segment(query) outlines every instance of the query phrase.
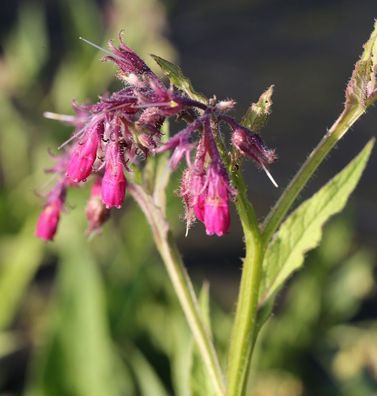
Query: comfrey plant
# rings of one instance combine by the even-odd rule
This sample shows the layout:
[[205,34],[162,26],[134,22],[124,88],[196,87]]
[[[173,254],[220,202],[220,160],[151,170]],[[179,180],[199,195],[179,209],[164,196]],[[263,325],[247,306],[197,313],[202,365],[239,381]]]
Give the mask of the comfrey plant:
[[[276,187],[278,186],[267,169],[276,159],[275,151],[267,147],[259,134],[271,111],[272,86],[263,93],[257,102],[252,104],[240,122],[229,115],[236,103],[232,100],[208,99],[196,92],[178,67],[159,57],[153,56],[170,82],[169,88],[120,37],[119,47],[110,42],[105,60],[113,62],[117,68],[117,74],[125,87],[116,92],[102,96],[97,103],[81,105],[73,102],[74,116],[45,113],[47,117],[60,120],[74,126],[73,136],[61,146],[62,153],[55,157],[55,165],[47,171],[56,174],[56,183],[46,198],[46,202],[38,221],[36,235],[43,240],[52,240],[57,230],[60,217],[65,208],[66,191],[70,187],[82,186],[88,179],[93,181],[86,209],[89,233],[98,232],[114,208],[120,208],[128,191],[142,209],[150,225],[157,248],[163,260],[205,366],[215,395],[239,396],[245,394],[251,357],[259,331],[272,311],[276,294],[289,276],[303,264],[305,252],[317,246],[321,238],[322,227],[328,218],[342,209],[362,174],[374,142],[369,142],[357,157],[315,194],[287,216],[292,204],[326,156],[356,121],[377,99],[377,23],[374,31],[366,44],[346,89],[344,110],[298,171],[262,224],[258,224],[252,204],[249,200],[241,169],[244,158],[250,158],[259,168],[263,169]],[[229,348],[226,374],[220,365],[217,353],[190,280],[185,270],[165,215],[165,190],[171,173],[184,161],[186,165],[181,178],[179,194],[184,204],[187,230],[196,219],[204,224],[207,235],[221,236],[228,232],[230,224],[230,204],[235,203],[244,233],[245,251],[240,289]],[[166,126],[168,120],[178,120],[186,126],[169,138]],[[169,160],[163,152],[172,152]]]

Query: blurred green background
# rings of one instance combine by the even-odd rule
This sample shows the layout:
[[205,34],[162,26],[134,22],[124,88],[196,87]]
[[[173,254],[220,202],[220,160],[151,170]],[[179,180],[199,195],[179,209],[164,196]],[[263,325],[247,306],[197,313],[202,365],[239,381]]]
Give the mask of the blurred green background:
[[[93,100],[107,89],[119,88],[112,65],[99,62],[101,54],[77,40],[80,35],[102,45],[126,28],[127,41],[149,62],[149,52],[179,63],[198,89],[209,95],[239,100],[238,115],[272,82],[277,86],[272,117],[263,134],[268,144],[276,147],[280,158],[272,170],[283,186],[340,111],[345,84],[368,36],[377,10],[375,0],[355,2],[342,0],[324,1],[198,1],[189,2],[148,0],[58,0],[52,1],[6,0],[1,3],[0,28],[0,395],[64,396],[161,395],[210,395],[193,343],[141,213],[129,199],[122,211],[116,211],[100,236],[87,240],[84,210],[88,189],[70,191],[68,207],[55,242],[47,245],[34,238],[34,226],[43,200],[37,195],[48,190],[49,176],[42,171],[51,165],[48,149],[53,150],[71,134],[69,128],[41,117],[44,110],[70,114],[71,99]],[[337,217],[326,229],[323,246],[308,255],[307,265],[280,294],[274,313],[261,336],[250,381],[253,395],[273,396],[326,395],[362,396],[377,395],[377,331],[376,276],[377,194],[375,180],[377,165],[375,154],[345,214]],[[182,207],[173,193],[178,181],[174,179],[170,188],[169,213],[190,273],[193,277],[206,305],[206,280],[210,280],[210,313],[216,344],[224,358],[240,272],[242,241],[239,224],[234,220],[231,233],[222,239],[206,237],[200,224],[193,228],[187,238],[183,238]],[[373,108],[339,146],[301,198],[305,198],[337,171],[375,134],[377,115]],[[253,201],[261,219],[278,195],[261,173],[248,166],[246,173]]]

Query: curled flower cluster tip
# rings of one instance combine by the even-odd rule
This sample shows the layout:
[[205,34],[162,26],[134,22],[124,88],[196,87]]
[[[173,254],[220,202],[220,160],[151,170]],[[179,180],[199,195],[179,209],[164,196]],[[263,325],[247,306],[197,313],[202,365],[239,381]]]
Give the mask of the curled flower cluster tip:
[[[166,87],[162,81],[120,37],[119,47],[110,42],[110,50],[104,60],[115,63],[118,77],[124,82],[124,87],[116,92],[102,96],[97,103],[80,105],[73,101],[74,116],[68,116],[46,113],[46,117],[58,119],[73,126],[74,132],[71,138],[61,146],[63,152],[55,158],[55,165],[48,171],[57,175],[57,181],[46,197],[46,202],[37,223],[36,235],[43,240],[50,240],[54,238],[65,203],[67,189],[84,183],[93,176],[94,181],[86,209],[89,233],[98,231],[109,217],[110,208],[122,208],[128,182],[125,174],[132,172],[131,165],[138,164],[149,156],[172,150],[170,165],[174,171],[183,159],[187,163],[181,179],[180,195],[185,205],[185,216],[188,227],[196,219],[203,223],[207,234],[221,236],[229,230],[230,222],[229,202],[238,194],[230,182],[226,167],[219,152],[217,141],[222,138],[218,130],[225,125],[231,133],[230,145],[241,155],[251,158],[256,164],[264,169],[275,160],[275,152],[266,147],[259,135],[242,126],[226,113],[234,107],[235,102],[211,100],[207,103],[194,100],[173,87]],[[161,139],[162,135],[161,128],[165,120],[173,117],[178,118],[188,125],[162,144]]]

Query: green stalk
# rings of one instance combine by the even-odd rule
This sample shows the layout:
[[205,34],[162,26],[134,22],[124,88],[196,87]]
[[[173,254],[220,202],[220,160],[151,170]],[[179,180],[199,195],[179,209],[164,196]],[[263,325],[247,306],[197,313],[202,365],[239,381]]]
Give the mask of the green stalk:
[[266,248],[273,235],[283,220],[285,216],[297,197],[305,186],[310,178],[336,144],[359,118],[365,112],[365,108],[361,105],[354,104],[350,109],[344,110],[317,146],[312,152],[287,187],[266,218],[263,227],[263,248]]
[[219,396],[224,396],[224,383],[223,376],[216,352],[208,329],[203,320],[195,293],[189,277],[186,271],[174,239],[168,227],[168,225],[160,208],[156,206],[152,198],[138,185],[133,184],[128,187],[130,192],[141,208],[146,216],[151,226],[155,244],[163,260],[174,289],[194,338],[197,344],[198,349],[206,367],[216,395]]
[[[263,252],[261,235],[254,209],[247,196],[247,187],[243,178],[241,171],[234,171],[231,159],[236,153],[229,155],[223,142],[218,132],[215,135],[215,140],[221,157],[227,167],[230,178],[233,185],[237,191],[236,206],[243,230],[244,236],[246,254],[244,259],[239,292],[235,317],[233,324],[228,354],[227,386],[226,391],[226,396],[240,396],[244,394],[246,390],[249,368],[254,345],[257,335],[256,331],[258,302],[260,285],[262,277]],[[212,126],[213,130],[217,132],[217,126],[215,121]]]
[[203,360],[206,366],[216,394],[220,396],[224,394],[223,376],[221,370],[214,347],[207,328],[204,323],[200,313],[197,299],[194,293],[190,279],[187,274],[173,237],[170,232],[168,238],[162,240],[157,244],[159,237],[155,238],[156,245],[165,264],[170,278],[183,310]]
[[262,273],[262,264],[263,260],[262,251],[261,235],[253,208],[247,197],[247,191],[245,183],[240,173],[231,174],[232,182],[238,192],[236,205],[242,225],[245,238],[246,254],[243,263],[243,267],[240,288],[228,355],[228,367],[227,376],[228,382],[226,396],[239,396],[244,394],[246,389],[249,365],[254,345],[253,339],[255,339],[257,306]]
[[232,181],[238,192],[236,205],[241,221],[245,237],[246,253],[244,261],[240,288],[235,319],[233,327],[228,359],[228,370],[227,375],[228,383],[226,396],[242,396],[246,390],[248,370],[256,337],[256,320],[258,296],[262,274],[263,255],[267,245],[289,209],[310,178],[331,150],[363,113],[365,109],[360,105],[355,105],[343,112],[308,158],[286,189],[266,219],[262,235],[257,223],[253,208],[247,198],[246,187],[241,175],[237,173],[231,174]]

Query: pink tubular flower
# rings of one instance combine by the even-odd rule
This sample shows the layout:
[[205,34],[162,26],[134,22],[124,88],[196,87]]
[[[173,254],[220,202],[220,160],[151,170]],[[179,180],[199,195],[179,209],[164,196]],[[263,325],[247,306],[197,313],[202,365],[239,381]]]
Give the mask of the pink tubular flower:
[[216,166],[211,166],[208,171],[207,179],[208,185],[204,203],[204,219],[203,221],[205,225],[207,235],[214,235],[221,236],[229,230],[230,224],[230,216],[228,200],[229,190],[228,182]]
[[101,196],[101,189],[102,179],[99,177],[97,177],[95,182],[92,187],[90,197],[87,203],[86,209],[85,213],[88,220],[88,233],[96,232],[101,229],[102,225],[106,222],[109,217],[110,213],[109,209],[107,209],[102,201]]
[[61,211],[63,207],[63,202],[59,197],[46,205],[42,211],[39,217],[36,229],[36,236],[41,239],[46,241],[53,240],[54,237],[57,230],[58,225]]
[[[235,102],[231,99],[218,102],[215,96],[208,100],[201,95],[195,95],[196,99],[189,97],[187,93],[172,84],[167,88],[164,83],[131,48],[126,46],[121,34],[119,46],[109,42],[110,52],[104,59],[117,65],[117,75],[126,84],[120,90],[100,96],[96,103],[80,105],[73,101],[74,115],[63,115],[47,112],[45,116],[74,126],[74,134],[58,148],[66,148],[56,159],[55,165],[47,171],[56,175],[59,180],[47,195],[46,203],[38,220],[36,235],[45,240],[53,240],[63,207],[67,188],[83,184],[94,173],[96,180],[86,207],[86,215],[89,223],[88,232],[98,231],[109,216],[110,208],[123,206],[127,184],[125,174],[151,155],[171,151],[169,165],[173,171],[184,161],[186,166],[182,176],[179,194],[184,203],[187,230],[196,219],[204,223],[207,234],[221,236],[227,232],[230,226],[229,204],[237,192],[231,185],[222,148],[228,147],[220,127],[225,123],[232,132],[232,144],[239,154],[251,158],[264,170],[275,186],[277,185],[266,167],[276,159],[275,151],[267,148],[260,137],[225,113],[233,109]],[[163,124],[173,117],[185,124],[182,130],[165,140]],[[159,65],[163,59],[154,57]],[[232,155],[232,163],[239,158]],[[98,46],[84,39],[88,43]]]
[[120,208],[124,200],[126,188],[126,179],[124,175],[119,145],[115,142],[111,142],[107,148],[106,155],[105,171],[102,182],[102,199],[107,209],[108,208],[115,207]]
[[103,124],[104,123],[100,122],[89,128],[85,135],[84,141],[76,143],[70,158],[67,168],[67,177],[77,183],[78,182],[86,180],[92,171],[92,167],[96,158],[101,135],[103,132]]

